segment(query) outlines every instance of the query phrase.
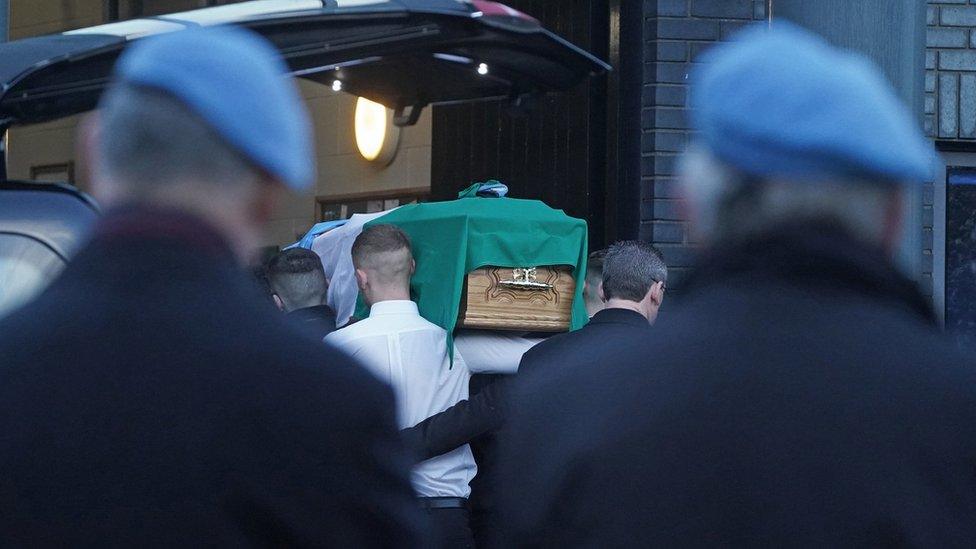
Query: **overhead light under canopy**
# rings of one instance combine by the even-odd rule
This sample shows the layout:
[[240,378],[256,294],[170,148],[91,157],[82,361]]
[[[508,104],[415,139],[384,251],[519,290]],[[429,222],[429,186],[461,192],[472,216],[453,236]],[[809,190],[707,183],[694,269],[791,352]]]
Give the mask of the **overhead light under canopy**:
[[354,120],[355,137],[358,149],[363,158],[383,166],[387,165],[394,159],[398,147],[400,128],[392,123],[392,112],[383,105],[362,97],[357,99]]

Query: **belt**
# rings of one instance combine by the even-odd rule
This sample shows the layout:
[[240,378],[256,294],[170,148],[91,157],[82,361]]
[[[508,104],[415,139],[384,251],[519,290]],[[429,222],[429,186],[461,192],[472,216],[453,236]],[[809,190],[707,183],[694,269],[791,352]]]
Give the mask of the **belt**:
[[459,508],[463,509],[467,508],[467,499],[459,497],[423,497],[418,499],[422,508],[429,509],[455,509]]

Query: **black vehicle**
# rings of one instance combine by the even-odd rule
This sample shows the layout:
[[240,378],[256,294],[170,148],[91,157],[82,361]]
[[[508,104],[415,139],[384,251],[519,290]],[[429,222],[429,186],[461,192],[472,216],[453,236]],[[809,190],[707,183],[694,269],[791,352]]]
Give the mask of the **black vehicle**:
[[99,214],[93,200],[71,187],[58,184],[0,182],[0,317],[30,299],[63,269],[72,252],[81,242],[87,229]]
[[[114,62],[129,44],[144,37],[196,26],[231,24],[249,28],[265,37],[279,49],[293,76],[308,79],[376,101],[394,109],[397,125],[412,125],[427,105],[503,98],[519,106],[529,95],[567,89],[593,75],[610,69],[607,64],[543,28],[537,20],[499,3],[481,0],[256,0],[156,17],[131,20],[0,44],[0,136],[10,127],[53,120],[93,109],[109,80]],[[4,183],[0,190],[0,275],[0,316],[18,287],[4,276],[5,269],[24,280],[33,276],[35,291],[54,276],[70,253],[71,246],[59,247],[41,238],[35,230],[43,220],[59,230],[62,238],[78,241],[95,214],[90,201],[61,185],[42,190],[37,185]],[[39,242],[59,256],[45,262]],[[0,182],[6,181],[6,169],[0,154]],[[92,218],[77,213],[78,207],[91,210]]]

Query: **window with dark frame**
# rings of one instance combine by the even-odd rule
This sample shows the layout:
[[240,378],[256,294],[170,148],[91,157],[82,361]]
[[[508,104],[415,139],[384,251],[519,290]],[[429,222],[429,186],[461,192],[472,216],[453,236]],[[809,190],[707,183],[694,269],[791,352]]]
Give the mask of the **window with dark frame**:
[[70,161],[68,162],[52,164],[31,166],[29,178],[33,181],[59,183],[75,184],[75,169],[74,162]]
[[391,190],[316,197],[316,222],[347,219],[357,213],[374,213],[391,209],[403,205],[428,201],[430,194],[430,187],[419,187]]
[[976,191],[976,168],[965,166],[948,166],[946,173],[945,275],[945,328],[965,350],[976,350],[976,264]]

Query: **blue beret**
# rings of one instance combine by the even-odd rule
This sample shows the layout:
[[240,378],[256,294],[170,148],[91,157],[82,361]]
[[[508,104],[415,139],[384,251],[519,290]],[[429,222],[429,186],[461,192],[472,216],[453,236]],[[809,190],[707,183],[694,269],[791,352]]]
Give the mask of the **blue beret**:
[[691,121],[702,142],[718,159],[746,173],[762,177],[778,176],[805,179],[844,175],[895,182],[922,181],[930,177],[934,151],[878,69],[864,57],[832,47],[816,35],[785,22],[776,22],[771,29],[757,24],[739,34],[734,42],[714,47],[700,59],[704,64],[692,74]]
[[261,37],[247,30],[228,26],[185,30],[140,40],[123,54],[115,69],[116,81],[162,90],[173,96],[208,123],[225,141],[258,168],[294,189],[304,190],[314,182],[315,172],[311,123],[296,84],[286,76],[287,68],[275,49]]

